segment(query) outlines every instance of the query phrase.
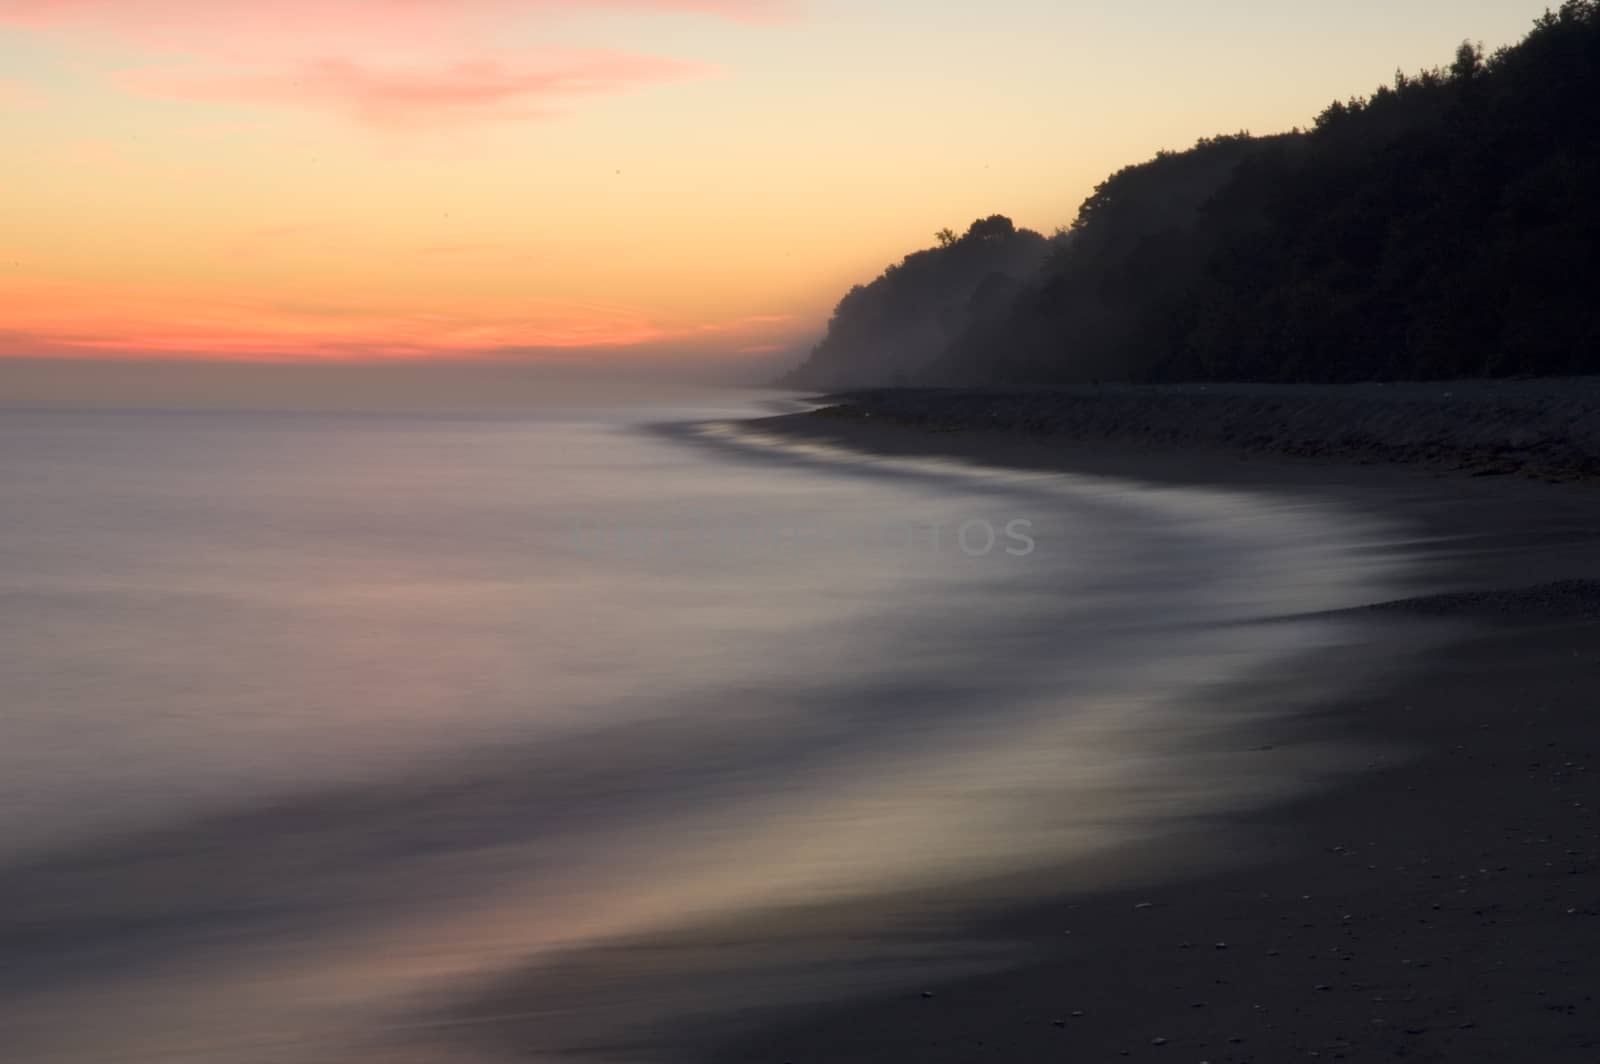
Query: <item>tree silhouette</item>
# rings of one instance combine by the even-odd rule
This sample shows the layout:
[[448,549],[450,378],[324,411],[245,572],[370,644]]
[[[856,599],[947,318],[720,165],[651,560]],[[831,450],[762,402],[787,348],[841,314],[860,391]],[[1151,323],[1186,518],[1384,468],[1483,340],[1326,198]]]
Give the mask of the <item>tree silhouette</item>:
[[1018,231],[1011,219],[1003,215],[996,214],[973,222],[963,239],[986,241],[1002,241],[1010,239]]
[[1458,47],[1454,61],[1450,68],[1450,74],[1453,79],[1459,81],[1469,81],[1484,71],[1484,53],[1482,44],[1464,40]]
[[910,256],[871,285],[847,295],[807,369],[807,383],[879,383],[899,377],[914,383],[1046,384],[1090,380],[1262,379],[1315,381],[1600,372],[1600,59],[1600,0],[1570,0],[1538,19],[1522,42],[1491,54],[1464,40],[1448,67],[1397,75],[1369,96],[1333,101],[1306,131],[1267,137],[1227,134],[1120,170],[1095,187],[1070,227],[1048,243],[998,215],[976,221],[959,240],[944,230],[939,248]]

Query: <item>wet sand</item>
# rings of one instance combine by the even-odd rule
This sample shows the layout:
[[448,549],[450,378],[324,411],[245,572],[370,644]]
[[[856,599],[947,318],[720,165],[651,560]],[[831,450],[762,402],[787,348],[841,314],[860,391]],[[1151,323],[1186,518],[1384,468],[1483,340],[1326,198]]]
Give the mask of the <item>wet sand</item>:
[[1232,449],[1075,441],[1027,432],[962,429],[933,432],[880,419],[794,414],[750,423],[753,430],[883,455],[956,459],[988,466],[1257,491],[1381,518],[1393,537],[1372,549],[1414,559],[1394,598],[1341,614],[1361,636],[1213,693],[1216,703],[1263,710],[1225,753],[1254,779],[1302,773],[1311,783],[1292,800],[1189,817],[1090,856],[1007,879],[965,881],[816,905],[702,914],[675,927],[541,960],[476,989],[380,1048],[373,1059],[396,1059],[397,1046],[430,1061],[713,1061],[725,1064],[1089,1060],[1277,1062],[1282,1060],[1589,1061],[1600,1059],[1600,820],[1600,705],[1600,494],[1581,483],[1441,471],[1435,467],[1272,456]]
[[[1151,877],[1144,885],[1086,892],[1073,885],[1050,903],[975,915],[969,933],[1027,952],[1015,967],[952,979],[931,974],[917,987],[705,1025],[681,1046],[683,1058],[739,1062],[1142,1060],[1263,1062],[1297,1059],[1459,1061],[1593,1061],[1600,1053],[1600,674],[1600,493],[1581,484],[1447,474],[1416,467],[1362,468],[1332,460],[1251,457],[1229,450],[1070,444],[1032,434],[967,430],[935,433],[857,418],[795,415],[763,422],[763,429],[883,453],[956,457],[997,465],[1303,493],[1402,521],[1425,563],[1413,598],[1358,611],[1364,622],[1416,648],[1402,664],[1365,677],[1360,693],[1263,729],[1257,756],[1286,758],[1310,735],[1339,736],[1377,751],[1364,768],[1335,788],[1169,840],[1188,875]],[[1294,677],[1283,677],[1282,695],[1293,699]],[[1361,660],[1329,665],[1361,671]]]
[[1349,462],[1422,466],[1488,475],[1513,473],[1557,480],[1593,479],[1600,475],[1600,377],[1321,385],[1224,383],[1169,385],[1115,385],[1021,392],[899,389],[855,392],[830,397],[824,416],[850,421],[875,419],[937,431],[1005,430],[1073,445],[1140,444],[1189,450],[1196,448],[1268,455],[1333,458]]

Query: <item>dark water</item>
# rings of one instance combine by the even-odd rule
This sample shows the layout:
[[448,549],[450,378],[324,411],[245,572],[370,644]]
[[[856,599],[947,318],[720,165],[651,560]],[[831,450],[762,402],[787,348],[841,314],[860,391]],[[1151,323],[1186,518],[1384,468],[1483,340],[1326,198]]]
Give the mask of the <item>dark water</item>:
[[[795,449],[730,426],[684,427],[748,410],[727,398],[693,409],[559,409],[518,417],[92,412],[0,412],[0,1026],[12,1061],[263,1062],[394,1060],[426,1041],[420,1060],[562,1057],[495,1041],[494,1029],[585,1004],[503,996],[544,959],[697,922],[974,879],[1093,853],[1178,817],[1270,798],[1305,781],[1243,775],[1215,741],[1270,707],[1220,706],[1207,695],[1349,636],[1331,622],[1247,623],[1380,599],[1394,568],[1371,549],[1385,531],[1344,514],[1240,496]],[[607,989],[645,1014],[652,990]],[[496,1000],[514,1017],[459,1005]]]

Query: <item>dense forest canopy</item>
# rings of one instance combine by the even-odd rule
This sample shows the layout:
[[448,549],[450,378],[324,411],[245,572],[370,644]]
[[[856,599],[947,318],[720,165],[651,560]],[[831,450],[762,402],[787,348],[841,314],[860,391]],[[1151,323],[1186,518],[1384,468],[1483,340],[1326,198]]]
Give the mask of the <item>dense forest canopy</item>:
[[825,338],[791,383],[825,388],[871,384],[1042,384],[1105,380],[1243,379],[1328,381],[1600,372],[1600,0],[1571,0],[1539,19],[1523,42],[1486,56],[1479,45],[1464,43],[1448,66],[1396,78],[1369,96],[1334,102],[1305,130],[1271,137],[1221,136],[1122,170],[1096,188],[1069,229],[1051,241],[990,218],[960,238],[940,233],[941,247],[917,253],[841,302]]

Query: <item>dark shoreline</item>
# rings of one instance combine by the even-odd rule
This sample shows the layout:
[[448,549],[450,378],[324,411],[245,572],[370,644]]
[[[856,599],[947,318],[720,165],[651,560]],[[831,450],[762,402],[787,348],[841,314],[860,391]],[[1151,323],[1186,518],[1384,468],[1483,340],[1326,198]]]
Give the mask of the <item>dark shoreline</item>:
[[1359,611],[1403,640],[1415,625],[1450,624],[1448,641],[1417,644],[1415,660],[1392,675],[1370,676],[1369,689],[1285,724],[1287,747],[1307,728],[1410,755],[1377,762],[1332,790],[1230,819],[1223,836],[1198,826],[1199,838],[1226,847],[1225,835],[1253,839],[1250,858],[1156,885],[1087,893],[981,920],[981,933],[1031,944],[1038,956],[1011,970],[928,984],[925,992],[876,994],[843,1004],[797,1008],[737,1030],[710,1023],[683,1058],[736,1062],[1147,1060],[1270,1061],[1305,1058],[1464,1061],[1591,1061],[1600,1057],[1600,962],[1590,945],[1600,930],[1600,741],[1600,499],[1584,485],[1439,473],[1436,463],[1365,468],[1325,456],[1298,459],[1209,448],[1070,442],[1057,434],[957,427],[932,432],[872,408],[775,417],[754,424],[763,431],[885,454],[943,457],[1003,466],[1306,494],[1382,514],[1411,528],[1426,567],[1415,598]]
[[1560,481],[1600,478],[1600,377],[1346,385],[1201,384],[1150,386],[1123,385],[1029,392],[898,389],[863,390],[826,397],[820,416],[846,421],[876,420],[938,433],[1002,432],[1067,444],[1199,449],[1213,452],[1328,459],[1365,464],[1397,464],[1490,475],[1516,474]]

